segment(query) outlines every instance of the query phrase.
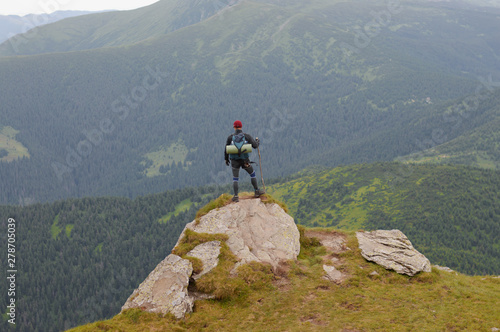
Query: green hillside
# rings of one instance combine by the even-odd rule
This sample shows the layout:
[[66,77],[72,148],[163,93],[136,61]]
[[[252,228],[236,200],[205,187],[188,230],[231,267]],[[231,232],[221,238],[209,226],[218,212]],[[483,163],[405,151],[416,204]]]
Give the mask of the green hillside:
[[[241,2],[215,17],[197,20],[180,9],[185,27],[174,31],[161,24],[170,24],[168,9],[177,1],[164,1],[137,11],[98,14],[62,21],[45,28],[65,32],[64,24],[77,24],[79,29],[95,25],[86,23],[116,14],[116,20],[103,19],[112,31],[124,31],[120,36],[110,36],[97,24],[95,33],[103,38],[102,46],[116,40],[118,46],[71,52],[0,58],[1,91],[0,98],[2,124],[19,130],[15,139],[28,149],[30,157],[9,163],[0,162],[0,202],[14,204],[25,202],[50,201],[71,197],[114,195],[130,197],[177,188],[223,182],[231,176],[222,159],[222,142],[232,130],[231,125],[238,117],[245,125],[244,130],[262,139],[263,169],[268,178],[294,173],[312,164],[334,165],[389,160],[418,151],[418,141],[429,139],[434,130],[451,125],[442,118],[451,102],[475,92],[478,75],[498,75],[497,11],[479,8],[473,11],[452,3],[403,2],[404,12],[394,15],[367,44],[353,51],[347,45],[355,46],[356,31],[374,18],[370,13],[387,10],[386,2],[369,1],[335,2],[315,0],[310,2],[250,1]],[[174,163],[157,157],[181,141],[186,152]],[[461,128],[446,135],[448,141],[487,123],[489,118],[479,116],[474,128]],[[138,32],[137,41],[150,34],[151,38],[135,43],[134,34],[123,27],[122,23]],[[160,30],[149,33],[150,24]],[[80,45],[83,37],[74,37]],[[46,39],[35,37],[34,43]],[[210,7],[213,3],[199,2]],[[62,44],[69,45],[72,38]]]
[[[446,163],[461,164],[492,169],[500,169],[500,101],[500,91],[495,91],[490,94],[485,102],[480,102],[476,104],[474,98],[471,107],[464,108],[462,104],[458,103],[463,113],[456,112],[450,112],[450,123],[453,122],[453,127],[462,127],[466,129],[465,133],[454,139],[442,144],[436,144],[432,148],[426,149],[399,159],[419,163]],[[478,119],[484,125],[477,123]],[[483,109],[488,109],[484,113]],[[451,127],[449,131],[454,130]],[[469,122],[477,122],[472,124]]]
[[474,274],[500,274],[500,240],[496,234],[500,234],[500,173],[496,171],[455,166],[421,165],[394,163],[377,163],[366,165],[355,165],[323,170],[310,169],[295,175],[291,179],[271,186],[268,190],[272,195],[286,202],[296,222],[308,226],[328,226],[348,230],[399,229],[409,237],[416,248],[429,258],[431,262],[448,266],[463,273]]
[[[292,331],[360,331],[419,330],[423,331],[460,330],[489,331],[498,326],[497,300],[500,295],[500,280],[496,277],[472,277],[454,273],[442,272],[433,267],[432,273],[422,273],[414,277],[401,276],[364,260],[357,249],[334,256],[342,262],[339,269],[350,276],[339,285],[322,279],[324,263],[331,264],[332,255],[310,238],[304,237],[300,254],[297,262],[290,262],[279,269],[276,275],[271,274],[270,268],[254,269],[253,273],[232,278],[231,282],[242,281],[242,286],[228,295],[222,300],[205,300],[195,302],[194,312],[182,320],[144,312],[139,309],[131,309],[110,319],[71,329],[72,332],[95,331]],[[352,234],[348,236],[348,247],[357,248],[356,238]]]

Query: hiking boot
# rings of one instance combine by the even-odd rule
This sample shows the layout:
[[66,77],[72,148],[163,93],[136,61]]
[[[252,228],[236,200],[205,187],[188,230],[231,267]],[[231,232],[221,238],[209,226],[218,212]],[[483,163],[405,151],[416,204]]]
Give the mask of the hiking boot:
[[265,194],[264,190],[260,189],[256,189],[258,190],[255,190],[255,196],[253,197],[257,198],[260,197],[260,196]]
[[232,201],[235,202],[239,202],[239,198],[236,194],[234,197],[233,195]]

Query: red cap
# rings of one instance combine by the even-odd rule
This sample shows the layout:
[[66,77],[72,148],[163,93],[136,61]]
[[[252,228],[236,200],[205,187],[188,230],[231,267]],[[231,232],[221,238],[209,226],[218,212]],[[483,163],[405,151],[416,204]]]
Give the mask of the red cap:
[[236,120],[233,125],[234,128],[242,128],[242,122],[238,120]]

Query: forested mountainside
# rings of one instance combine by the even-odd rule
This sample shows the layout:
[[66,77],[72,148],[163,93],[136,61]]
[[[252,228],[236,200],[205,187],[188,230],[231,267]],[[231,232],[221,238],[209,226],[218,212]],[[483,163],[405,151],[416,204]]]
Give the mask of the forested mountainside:
[[[75,197],[112,195],[131,197],[177,188],[230,181],[231,174],[222,161],[223,145],[235,119],[243,121],[245,131],[262,139],[261,151],[263,172],[271,178],[294,173],[312,164],[337,165],[393,159],[466,137],[494,120],[499,108],[489,108],[498,97],[495,91],[500,71],[498,66],[499,40],[497,25],[498,9],[443,2],[403,1],[393,8],[383,1],[264,1],[231,2],[225,7],[198,0],[190,8],[178,1],[164,0],[136,11],[104,13],[69,19],[46,26],[25,47],[30,56],[11,55],[0,57],[1,92],[0,97],[0,202],[4,204],[26,204]],[[478,87],[481,93],[476,108],[461,125],[457,125],[463,110],[458,106],[474,97]],[[69,25],[79,31],[73,39]],[[487,150],[481,158],[494,159]],[[128,32],[132,26],[137,35]],[[85,49],[71,48],[79,44]]]
[[[138,198],[134,200],[119,198],[95,198],[73,199],[47,204],[37,204],[27,207],[0,206],[1,226],[7,230],[7,218],[13,218],[16,223],[16,231],[17,303],[17,314],[16,327],[18,331],[60,331],[82,323],[113,316],[118,311],[128,295],[170,251],[177,240],[187,220],[192,220],[197,209],[218,194],[217,188],[206,187],[198,189],[185,189]],[[7,320],[2,318],[2,330],[9,330]],[[7,283],[1,282],[0,288],[7,295]],[[7,256],[0,258],[1,266],[7,266]],[[8,298],[3,296],[2,302],[6,307]]]

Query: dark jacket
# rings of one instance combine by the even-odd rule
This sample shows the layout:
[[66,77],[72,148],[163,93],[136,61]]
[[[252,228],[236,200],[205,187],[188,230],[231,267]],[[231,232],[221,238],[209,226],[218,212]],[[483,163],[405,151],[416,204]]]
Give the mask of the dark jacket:
[[[259,144],[251,135],[244,133],[246,141],[250,143],[252,146],[252,148],[257,149],[259,146]],[[236,130],[234,134],[229,135],[226,141],[226,146],[229,145],[231,145],[233,139],[233,135],[236,135],[242,132],[242,130]],[[226,149],[224,147],[224,156],[226,161],[229,161],[229,154],[226,153]]]

